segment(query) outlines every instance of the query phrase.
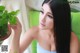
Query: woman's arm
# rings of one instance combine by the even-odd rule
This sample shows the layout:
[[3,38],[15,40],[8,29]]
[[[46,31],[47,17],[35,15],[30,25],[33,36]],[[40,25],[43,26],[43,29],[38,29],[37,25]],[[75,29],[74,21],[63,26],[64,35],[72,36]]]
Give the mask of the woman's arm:
[[33,39],[35,39],[36,35],[37,37],[37,32],[36,28],[32,28],[26,32],[24,36],[20,42],[20,53],[21,53],[29,46]]
[[70,49],[70,53],[79,53],[79,41],[76,35],[72,32],[71,35],[71,42]]
[[9,50],[10,48],[9,53],[20,53],[20,48],[19,47],[20,43],[19,45],[20,39],[20,37],[17,33],[14,37],[14,34],[11,40],[10,46]]
[[33,34],[35,34],[31,31],[33,30],[32,29],[28,30],[25,34],[26,35],[22,35],[24,36],[21,40],[20,42],[20,36],[16,34],[17,35],[13,36],[12,40],[10,53],[16,53],[14,52],[19,53],[23,53],[26,48],[27,48],[34,38],[33,39]]
[[36,29],[32,28],[26,32],[26,33],[21,41],[20,40],[20,36],[22,29],[20,28],[22,28],[20,23],[19,20],[16,26],[11,26],[15,33],[13,36],[12,40],[11,41],[10,48],[10,52],[8,53],[23,53],[23,52],[29,45],[34,38],[33,36],[36,35]]

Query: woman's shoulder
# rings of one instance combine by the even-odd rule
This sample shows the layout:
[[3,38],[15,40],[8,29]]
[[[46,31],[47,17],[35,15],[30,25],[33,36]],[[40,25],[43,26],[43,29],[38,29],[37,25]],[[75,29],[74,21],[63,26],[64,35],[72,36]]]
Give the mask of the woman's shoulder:
[[75,42],[78,43],[79,41],[77,35],[73,32],[71,32],[71,43]]
[[39,27],[37,26],[33,26],[35,27],[31,27],[29,30],[32,32],[30,33],[35,33],[39,32]]
[[79,41],[77,35],[73,32],[71,32],[71,41],[70,48],[71,52],[69,53],[78,53],[79,49]]
[[73,32],[71,32],[71,39],[77,41],[78,39],[77,35]]
[[79,43],[79,40],[77,36],[74,32],[71,32],[71,42],[73,43],[74,42]]

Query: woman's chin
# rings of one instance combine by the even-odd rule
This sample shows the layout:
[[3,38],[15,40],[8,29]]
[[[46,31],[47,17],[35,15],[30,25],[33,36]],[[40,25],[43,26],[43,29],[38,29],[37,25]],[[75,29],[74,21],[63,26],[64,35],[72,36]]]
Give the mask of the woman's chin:
[[44,26],[39,26],[39,29],[43,30],[48,29]]

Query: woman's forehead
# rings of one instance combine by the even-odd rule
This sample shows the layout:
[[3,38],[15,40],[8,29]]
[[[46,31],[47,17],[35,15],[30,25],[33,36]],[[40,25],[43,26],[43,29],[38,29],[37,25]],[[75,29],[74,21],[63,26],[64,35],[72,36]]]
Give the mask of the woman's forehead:
[[43,5],[42,8],[43,11],[48,12],[52,14],[52,12],[49,5],[47,3]]

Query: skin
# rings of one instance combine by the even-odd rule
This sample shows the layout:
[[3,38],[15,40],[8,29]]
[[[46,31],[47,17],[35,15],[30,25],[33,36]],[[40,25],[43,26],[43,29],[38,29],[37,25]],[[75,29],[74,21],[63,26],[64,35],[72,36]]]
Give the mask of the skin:
[[[11,27],[14,31],[15,32],[12,39],[10,46],[10,53],[14,53],[16,51],[18,53],[23,53],[25,49],[29,46],[32,41],[32,40],[36,39],[41,47],[47,50],[52,51],[56,51],[54,39],[54,33],[52,33],[53,31],[52,30],[54,27],[53,22],[54,24],[52,13],[50,8],[48,4],[44,4],[42,7],[42,8],[39,19],[39,26],[30,28],[25,34],[22,40],[20,40],[20,36],[22,29],[22,27],[18,19],[17,18],[17,22],[16,26],[11,26]],[[70,46],[71,44],[70,49],[70,53],[78,53],[78,48],[79,44],[78,43],[78,39],[74,33],[72,31],[71,34],[71,41]]]

